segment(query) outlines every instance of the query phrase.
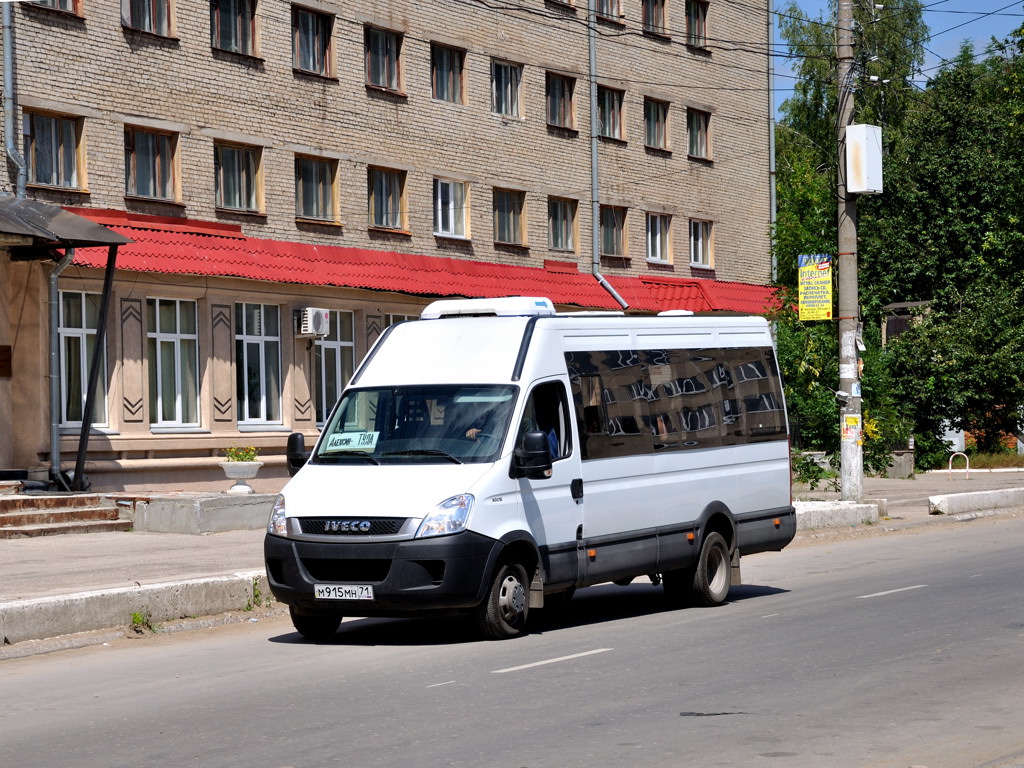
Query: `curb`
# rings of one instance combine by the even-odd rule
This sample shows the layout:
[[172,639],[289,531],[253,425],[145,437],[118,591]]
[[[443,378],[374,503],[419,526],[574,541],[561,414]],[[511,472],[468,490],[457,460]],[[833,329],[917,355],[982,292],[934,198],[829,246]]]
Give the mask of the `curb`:
[[955,515],[980,510],[987,510],[1017,507],[1024,507],[1024,489],[1007,489],[932,496],[928,498],[929,508],[929,515]]
[[60,596],[0,603],[0,645],[6,646],[28,641],[107,629],[131,624],[133,615],[142,617],[147,625],[184,618],[250,610],[269,594],[264,571],[258,570],[221,576],[123,588],[106,589]]

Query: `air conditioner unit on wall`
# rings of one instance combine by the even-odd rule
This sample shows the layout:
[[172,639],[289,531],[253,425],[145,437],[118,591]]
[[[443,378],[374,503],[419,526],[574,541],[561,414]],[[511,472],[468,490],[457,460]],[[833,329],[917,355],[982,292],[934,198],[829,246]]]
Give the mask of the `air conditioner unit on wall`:
[[307,307],[295,312],[296,337],[322,337],[329,334],[330,310],[326,309]]

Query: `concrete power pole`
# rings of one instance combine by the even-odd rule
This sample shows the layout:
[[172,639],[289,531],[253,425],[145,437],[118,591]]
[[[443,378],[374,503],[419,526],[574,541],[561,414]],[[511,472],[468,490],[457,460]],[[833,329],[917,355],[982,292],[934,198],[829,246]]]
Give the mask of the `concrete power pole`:
[[847,193],[846,129],[854,120],[854,33],[853,0],[839,0],[837,16],[838,92],[838,150],[838,242],[837,277],[838,283],[839,389],[841,432],[841,499],[849,501],[861,501],[863,494],[863,464],[861,396],[858,350],[859,302],[857,240],[857,213],[856,196]]

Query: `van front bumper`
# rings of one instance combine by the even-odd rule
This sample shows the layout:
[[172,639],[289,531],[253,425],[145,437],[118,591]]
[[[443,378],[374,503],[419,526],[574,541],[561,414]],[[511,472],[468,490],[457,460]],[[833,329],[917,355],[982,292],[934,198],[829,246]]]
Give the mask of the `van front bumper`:
[[[473,607],[482,601],[489,585],[489,578],[502,545],[495,540],[470,531],[448,536],[392,542],[312,542],[267,535],[263,544],[269,588],[278,600],[305,613],[337,613],[349,616],[393,616],[425,611],[448,611]],[[315,584],[368,585],[373,588],[373,600],[328,600],[314,598]]]

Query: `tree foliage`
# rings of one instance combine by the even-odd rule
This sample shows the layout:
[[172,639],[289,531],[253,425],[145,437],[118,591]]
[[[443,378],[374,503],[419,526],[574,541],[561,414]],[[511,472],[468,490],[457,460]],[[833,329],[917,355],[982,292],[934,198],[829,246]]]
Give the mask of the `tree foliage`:
[[[903,0],[896,5],[886,2],[885,17],[860,23],[856,121],[883,125],[885,193],[859,199],[859,281],[865,333],[863,396],[865,419],[881,443],[916,432],[919,464],[941,456],[944,425],[971,431],[982,450],[999,446],[1006,433],[1019,431],[1024,413],[1024,163],[1024,26],[977,57],[967,45],[919,91],[912,90],[909,79],[920,63],[925,30],[917,0]],[[834,54],[825,20],[809,20],[791,5],[781,26],[800,78],[793,97],[782,105],[783,118],[777,131],[778,215],[774,243],[780,282],[795,294],[797,254],[835,252],[836,91]],[[836,329],[832,323],[800,324],[787,309],[779,320],[780,360],[789,386],[790,404],[806,442],[829,452],[838,447],[838,409],[832,396],[838,378]],[[879,328],[887,305],[899,302],[928,302],[908,332],[882,350]],[[872,74],[891,82],[876,86],[865,78]],[[865,464],[880,464],[868,445]]]

